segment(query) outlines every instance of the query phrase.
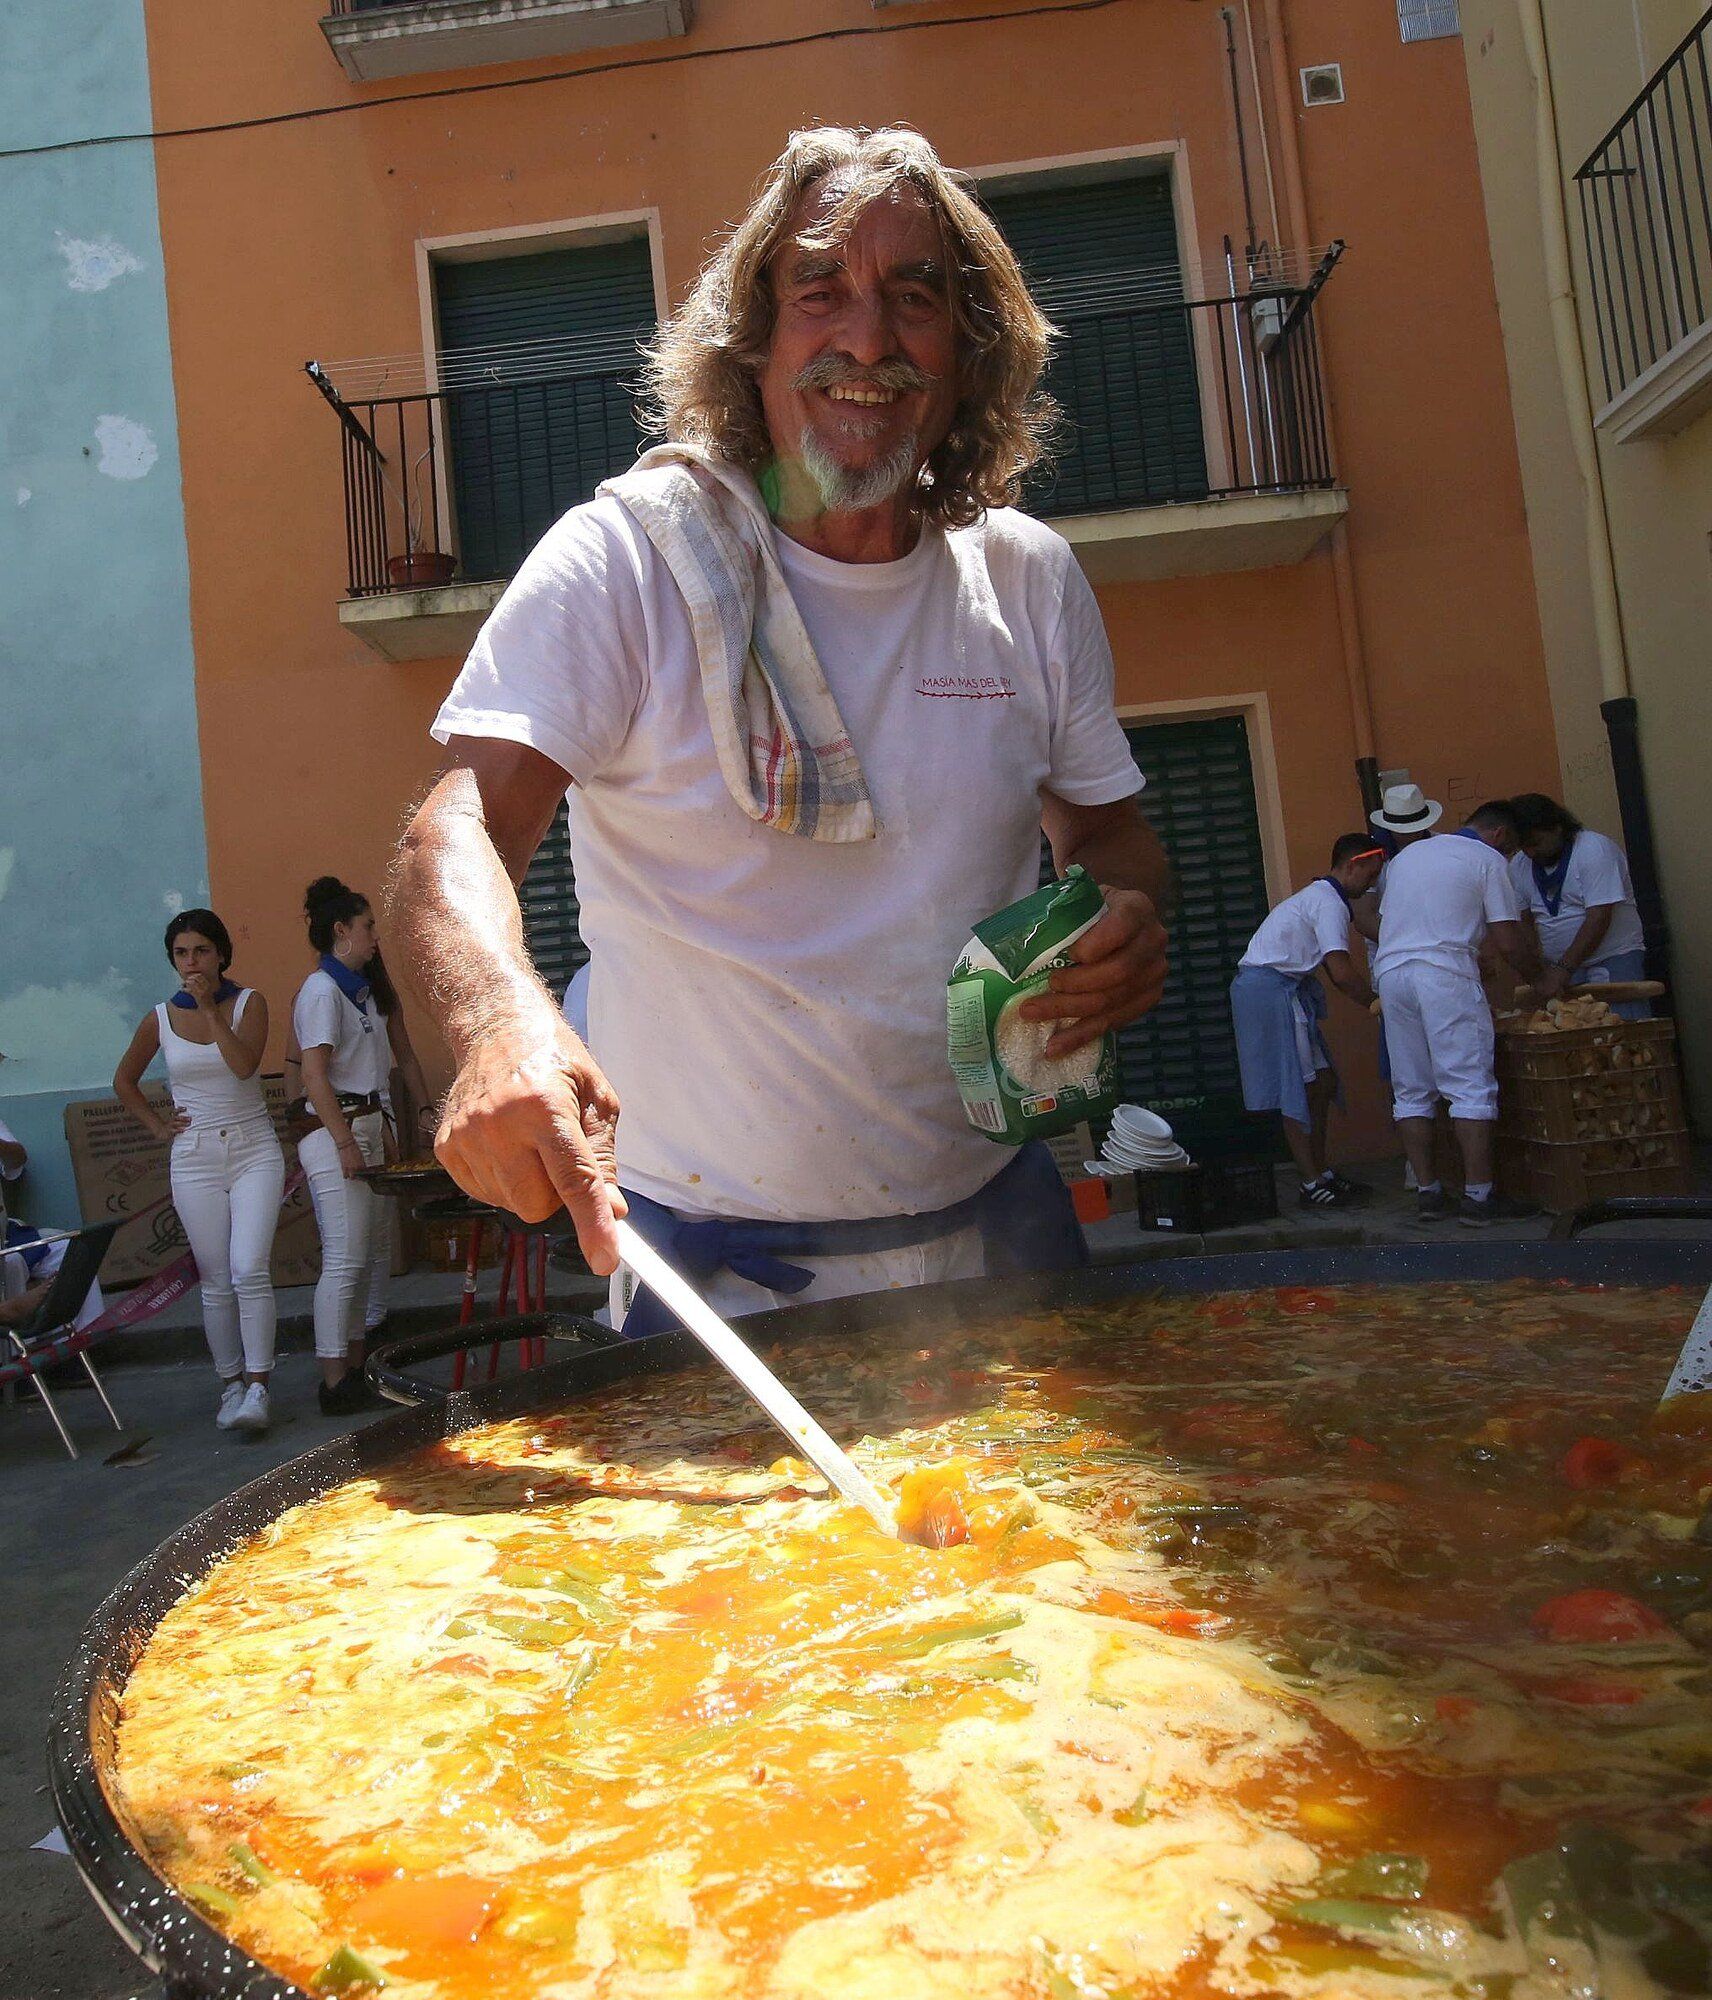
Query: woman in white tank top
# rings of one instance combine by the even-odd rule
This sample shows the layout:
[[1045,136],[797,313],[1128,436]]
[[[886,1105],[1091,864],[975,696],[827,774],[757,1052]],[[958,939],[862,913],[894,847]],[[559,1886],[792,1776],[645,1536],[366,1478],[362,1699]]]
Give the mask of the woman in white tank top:
[[[260,1068],[269,1031],[265,998],[225,977],[233,955],[229,932],[212,910],[179,912],[165,930],[166,954],[183,982],[181,990],[142,1019],[114,1077],[114,1092],[144,1127],[171,1144],[172,1198],[199,1266],[206,1336],[223,1386],[216,1422],[220,1427],[265,1431],[269,1421],[269,1381],[274,1359],[276,1305],[270,1272],[271,1253],[283,1192],[285,1160],[264,1099]],[[158,1116],[141,1090],[141,1078],[158,1053],[165,1059],[174,1110],[170,1119]]]

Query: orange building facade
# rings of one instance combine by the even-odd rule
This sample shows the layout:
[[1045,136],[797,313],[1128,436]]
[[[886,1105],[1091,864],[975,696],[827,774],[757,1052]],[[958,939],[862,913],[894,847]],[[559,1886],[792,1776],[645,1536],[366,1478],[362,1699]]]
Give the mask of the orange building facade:
[[[657,311],[670,310],[795,125],[910,122],[1033,237],[1048,303],[1074,349],[1075,476],[1041,501],[1093,576],[1115,648],[1119,709],[1184,768],[1178,862],[1211,943],[1181,938],[1183,1034],[1220,1009],[1246,910],[1222,900],[1251,846],[1261,904],[1322,872],[1329,842],[1363,815],[1357,769],[1405,772],[1456,811],[1492,793],[1557,787],[1558,765],[1460,39],[1404,37],[1414,0],[1118,0],[1057,6],[986,0],[547,0],[520,31],[510,0],[368,5],[319,23],[312,0],[232,0],[216,15],[149,0],[155,126],[231,128],[156,141],[157,175],[177,394],[211,895],[240,942],[244,975],[283,1004],[308,964],[297,908],[303,882],[329,869],[378,892],[401,820],[436,768],[427,727],[503,574],[504,551],[474,555],[475,394],[500,342],[448,350],[448,301],[480,333],[486,277],[445,279],[446,268],[639,245]],[[1352,1090],[1349,1157],[1391,1152],[1368,1023],[1338,1001],[1333,1024]],[[1194,814],[1194,756],[1243,748],[1253,840]],[[567,379],[613,336],[593,321],[538,348]],[[1149,463],[1150,367],[1170,375],[1166,468]],[[484,464],[501,485],[508,474],[489,419]],[[565,477],[593,484],[586,437]],[[541,410],[581,394],[545,379]],[[330,398],[303,374],[321,360]],[[433,43],[429,22],[464,24]]]

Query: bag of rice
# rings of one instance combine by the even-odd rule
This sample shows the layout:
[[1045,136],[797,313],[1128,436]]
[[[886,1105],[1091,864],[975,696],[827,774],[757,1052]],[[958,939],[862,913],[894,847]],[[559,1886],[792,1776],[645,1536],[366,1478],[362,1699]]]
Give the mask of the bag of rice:
[[1118,1085],[1117,1042],[1112,1032],[1066,1056],[1047,1058],[1044,1045],[1061,1024],[1023,1019],[1019,1010],[1025,1001],[1047,990],[1049,973],[1070,963],[1069,948],[1103,915],[1105,906],[1098,886],[1081,867],[1073,864],[1064,877],[976,925],[972,939],[960,954],[948,982],[948,1040],[950,1060],[970,1124],[996,1142],[1011,1145],[1061,1132],[1116,1105]]

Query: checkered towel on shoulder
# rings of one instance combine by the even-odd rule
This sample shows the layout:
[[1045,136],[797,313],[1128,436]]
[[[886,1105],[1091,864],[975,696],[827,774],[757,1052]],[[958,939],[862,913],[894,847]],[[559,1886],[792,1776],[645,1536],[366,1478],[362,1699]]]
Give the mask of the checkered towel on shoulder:
[[772,526],[753,479],[698,447],[667,443],[645,453],[630,471],[601,485],[630,512],[666,563],[688,609],[719,767],[734,800],[750,818],[788,834],[845,844],[873,839],[879,827],[854,748],[775,556]]

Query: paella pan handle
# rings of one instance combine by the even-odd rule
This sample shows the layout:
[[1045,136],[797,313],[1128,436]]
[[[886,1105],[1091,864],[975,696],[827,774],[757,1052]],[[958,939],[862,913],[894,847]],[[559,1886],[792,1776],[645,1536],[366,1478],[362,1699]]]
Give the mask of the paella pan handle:
[[552,1312],[510,1317],[500,1321],[474,1322],[464,1327],[406,1335],[376,1348],[368,1357],[365,1373],[371,1385],[390,1401],[413,1406],[445,1402],[450,1392],[443,1384],[407,1371],[430,1361],[506,1342],[547,1338],[570,1341],[584,1347],[615,1345],[619,1337],[609,1328],[583,1315]]
[[1552,1240],[1571,1240],[1584,1230],[1619,1221],[1712,1221],[1712,1199],[1698,1196],[1619,1196],[1594,1202],[1555,1219],[1550,1234]]

